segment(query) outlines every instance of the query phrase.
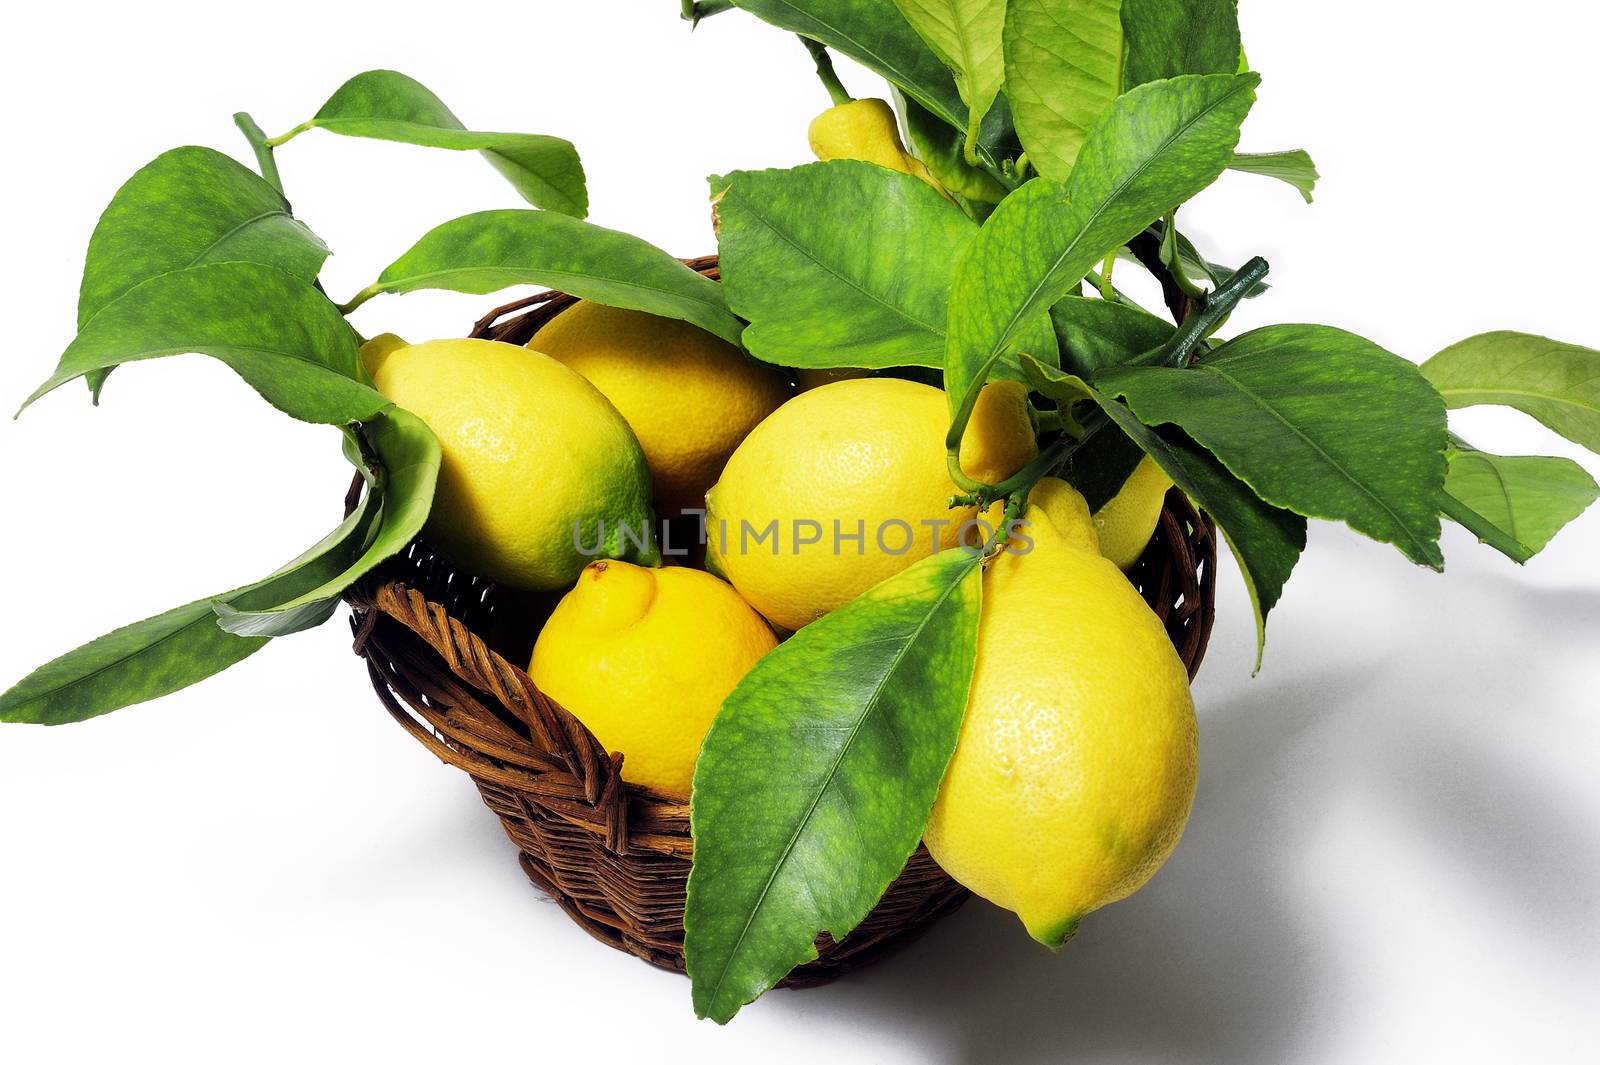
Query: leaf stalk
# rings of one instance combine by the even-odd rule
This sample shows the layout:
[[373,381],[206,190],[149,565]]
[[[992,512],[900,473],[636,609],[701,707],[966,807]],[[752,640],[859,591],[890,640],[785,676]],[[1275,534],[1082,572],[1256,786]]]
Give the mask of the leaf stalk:
[[345,303],[336,305],[341,314],[347,316],[383,291],[381,287],[375,284],[358,292],[352,299]]
[[314,122],[309,120],[296,126],[287,132],[276,137],[269,138],[264,142],[268,148],[275,148],[284,144],[310,129],[314,127]]

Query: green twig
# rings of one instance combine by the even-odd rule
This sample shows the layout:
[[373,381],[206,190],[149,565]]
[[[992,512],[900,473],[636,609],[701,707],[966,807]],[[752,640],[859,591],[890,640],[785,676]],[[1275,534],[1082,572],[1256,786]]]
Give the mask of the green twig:
[[1477,512],[1446,492],[1441,491],[1439,495],[1440,511],[1448,518],[1472,532],[1481,542],[1496,549],[1520,564],[1525,562],[1533,556],[1533,551]]
[[1268,275],[1270,266],[1259,256],[1252,259],[1210,293],[1198,299],[1194,310],[1180,326],[1168,343],[1134,360],[1133,364],[1181,367],[1189,362],[1201,343],[1220,327],[1241,300]]
[[281,194],[284,190],[281,178],[273,155],[272,144],[250,115],[244,112],[239,112],[234,117],[235,122],[253,149],[261,175],[267,181]]
[[1063,437],[1050,444],[1029,464],[1012,476],[996,484],[989,484],[977,481],[960,469],[959,454],[952,454],[949,463],[951,477],[965,491],[951,498],[951,506],[974,506],[985,509],[998,499],[1008,499],[1020,492],[1025,492],[1054,469],[1082,443]]
[[825,46],[807,37],[801,36],[800,39],[814,59],[817,75],[827,90],[834,105],[842,105],[852,102],[853,98],[849,95],[836,74],[831,58]]

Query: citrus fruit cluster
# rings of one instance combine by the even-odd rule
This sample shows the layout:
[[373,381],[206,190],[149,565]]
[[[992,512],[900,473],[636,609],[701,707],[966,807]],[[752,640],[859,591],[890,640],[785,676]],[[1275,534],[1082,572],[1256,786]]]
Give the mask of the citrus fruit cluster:
[[[950,401],[940,387],[896,375],[848,375],[807,388],[793,371],[756,362],[728,343],[683,322],[580,300],[550,319],[524,347],[479,339],[409,344],[387,335],[367,343],[363,358],[378,390],[428,423],[444,456],[427,538],[462,566],[517,589],[563,593],[539,631],[528,669],[533,680],[623,758],[623,778],[666,795],[688,795],[700,746],[726,697],[781,638],[818,620],[919,561],[944,550],[992,550],[1004,539],[1002,506],[951,505],[959,491],[945,460]],[[1034,937],[1059,946],[1084,914],[1137,888],[1173,849],[1188,813],[1196,772],[1196,728],[1184,669],[1157,619],[1117,567],[1131,564],[1150,540],[1168,483],[1142,468],[1096,515],[1067,483],[1048,477],[1033,486],[1024,518],[988,566],[976,669],[965,726],[926,834],[930,849],[949,872],[978,893],[1018,912]],[[1036,417],[1025,386],[998,380],[982,389],[958,449],[962,474],[998,485],[1037,458]],[[704,551],[662,554],[655,521],[697,519]]]
[[[722,1022],[828,948],[854,958],[942,912],[936,904],[902,905],[920,845],[965,887],[1016,913],[1033,938],[1059,947],[1091,912],[1138,889],[1174,850],[1195,796],[1198,733],[1188,680],[1208,634],[1217,533],[1245,583],[1258,651],[1315,519],[1336,521],[1438,571],[1446,519],[1521,564],[1600,496],[1594,477],[1567,457],[1493,454],[1451,432],[1450,409],[1490,403],[1523,411],[1581,448],[1600,448],[1600,351],[1527,333],[1485,332],[1417,364],[1343,328],[1293,323],[1229,332],[1238,308],[1267,294],[1265,258],[1222,267],[1186,236],[1197,196],[1230,173],[1278,179],[1311,201],[1320,176],[1304,149],[1242,150],[1258,87],[1231,3],[977,4],[953,22],[938,4],[684,1],[691,21],[733,8],[798,34],[833,105],[808,124],[814,162],[709,177],[718,274],[698,270],[636,236],[587,222],[589,189],[576,146],[551,135],[473,131],[430,90],[396,70],[369,70],[346,81],[314,115],[274,137],[238,113],[256,168],[195,144],[165,152],[127,180],[100,218],[86,255],[76,335],[25,406],[80,378],[96,397],[118,366],[191,351],[219,359],[285,415],[338,430],[358,475],[337,528],[269,576],[127,625],[39,667],[0,695],[0,721],[67,724],[162,696],[234,666],[270,641],[326,622],[348,600],[385,704],[414,674],[383,648],[391,623],[412,627],[419,595],[453,641],[414,651],[470,688],[481,652],[524,659],[532,682],[581,721],[583,772],[500,690],[488,710],[550,757],[518,780],[519,809],[606,828],[579,872],[652,883],[648,956],[686,972],[696,1013]],[[329,248],[293,210],[273,153],[309,131],[482,154],[530,207],[473,212],[435,226],[342,303],[323,284]],[[351,316],[371,301],[432,288],[481,295],[525,285],[553,290],[495,312],[494,339],[364,340]],[[830,58],[835,50],[885,78],[891,99],[853,99]],[[466,734],[424,686],[402,698],[449,743]],[[586,920],[591,891],[534,875]],[[500,586],[489,629],[469,603],[482,578]],[[626,839],[650,835],[666,864],[634,864]],[[452,564],[415,572],[418,536]],[[1130,276],[1159,288],[1162,313],[1141,306]],[[458,625],[493,646],[456,656]]]

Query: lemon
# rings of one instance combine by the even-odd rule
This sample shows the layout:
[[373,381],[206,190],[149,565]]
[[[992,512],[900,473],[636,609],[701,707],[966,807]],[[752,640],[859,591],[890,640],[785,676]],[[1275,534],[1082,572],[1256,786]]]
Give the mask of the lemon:
[[654,481],[656,502],[665,514],[702,506],[705,493],[715,482],[731,452],[757,424],[790,396],[790,388],[781,371],[754,361],[723,340],[683,321],[582,301],[561,312],[535,334],[528,344],[586,377],[619,410],[640,441]]
[[729,586],[705,572],[683,568],[646,569],[624,563],[598,561],[587,568],[541,630],[528,671],[540,689],[579,718],[609,750],[623,753],[622,777],[631,782],[676,795],[688,795],[700,746],[723,701],[757,660],[777,644],[771,629]]
[[[759,425],[736,450],[708,497],[709,564],[724,574],[747,601],[780,628],[796,630],[937,550],[956,546],[962,523],[974,517],[971,509],[951,511],[947,501],[956,490],[948,471],[944,444],[949,418],[945,393],[930,386],[894,378],[869,378],[831,383],[796,396]],[[989,386],[982,394],[960,452],[963,470],[986,481],[1000,481],[1038,454],[1022,386],[1009,382]]]
[[[926,844],[939,865],[976,894],[1018,913],[1031,936],[1055,948],[1069,938],[1084,915],[1135,892],[1174,850],[1190,811],[1197,777],[1197,727],[1185,668],[1155,616],[1112,562],[1085,548],[1093,530],[1060,527],[1065,511],[1048,500],[1072,488],[1040,482],[1046,505],[1030,505],[1026,515],[1036,533],[1031,553],[998,555],[985,575],[976,667],[961,737],[927,825]],[[1081,525],[1088,516],[1080,501],[1074,521]]]
[[[1095,525],[1083,496],[1064,481],[1049,476],[1038,482],[1030,492],[1022,530],[1035,548],[1039,542],[1058,543],[1092,553],[1101,553]],[[1033,548],[1018,544],[1016,553]]]
[[808,129],[808,140],[814,154],[821,161],[844,159],[861,160],[915,176],[944,194],[942,188],[923,162],[907,152],[901,139],[894,109],[883,99],[867,98],[855,100],[829,108],[814,118]]
[[656,561],[649,475],[640,446],[620,414],[589,382],[551,358],[512,344],[455,338],[412,345],[386,334],[363,347],[363,359],[379,392],[426,423],[440,441],[443,462],[425,536],[447,556],[473,572],[521,589],[553,589],[570,585],[593,556]]
[[1139,559],[1150,542],[1157,526],[1167,492],[1173,485],[1172,481],[1148,454],[1142,459],[1116,496],[1102,505],[1094,517],[1103,555],[1124,570],[1131,568]]
[[960,461],[963,471],[980,482],[996,484],[1011,476],[1038,455],[1035,427],[1026,387],[1016,381],[998,381],[985,386],[973,408],[963,440]]

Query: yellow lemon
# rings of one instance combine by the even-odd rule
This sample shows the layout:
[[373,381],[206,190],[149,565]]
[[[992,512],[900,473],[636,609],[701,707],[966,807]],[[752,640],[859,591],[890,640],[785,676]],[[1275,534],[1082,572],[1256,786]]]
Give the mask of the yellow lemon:
[[[947,502],[956,489],[948,473],[944,443],[949,421],[945,393],[930,386],[893,378],[867,378],[831,383],[796,396],[758,426],[732,455],[717,486],[708,494],[708,532],[710,561],[753,606],[779,627],[796,630],[937,550],[955,546],[972,508],[952,511]],[[1008,382],[989,386],[982,394],[960,451],[963,470],[988,482],[1003,480],[1038,454],[1023,386]]]
[[[986,574],[975,673],[960,739],[926,829],[926,844],[940,866],[977,894],[1019,914],[1031,936],[1055,948],[1069,938],[1084,915],[1127,896],[1144,884],[1175,848],[1191,808],[1198,770],[1197,728],[1186,670],[1158,620],[1112,562],[1082,546],[1092,542],[1092,529],[1060,527],[1066,511],[1050,505],[1050,496],[1074,491],[1058,481],[1026,514],[1037,532],[1032,552],[997,556]],[[1085,524],[1088,510],[1080,501],[1068,523]]]
[[521,589],[551,589],[568,586],[595,556],[655,562],[649,474],[640,446],[618,411],[588,381],[551,358],[512,344],[454,338],[412,345],[386,334],[366,344],[362,356],[379,392],[426,423],[440,441],[443,463],[425,536],[450,558],[475,573]]
[[907,152],[901,139],[894,109],[885,100],[868,98],[855,100],[829,108],[814,119],[808,128],[808,140],[814,154],[821,161],[844,159],[860,160],[916,176],[943,194],[944,190],[922,161]]
[[[1100,553],[1100,547],[1095,526],[1083,495],[1059,478],[1047,477],[1038,482],[1029,494],[1023,529],[1032,544],[1057,542],[1089,553]],[[1021,550],[1032,549],[1019,543]]]
[[624,754],[622,777],[631,782],[676,795],[688,795],[700,746],[724,699],[757,661],[777,644],[771,629],[729,586],[705,572],[683,568],[646,569],[614,561],[590,564],[542,629],[534,649],[528,673],[541,690],[580,719],[609,750]]
[[759,422],[790,397],[791,391],[781,371],[750,359],[732,345],[688,323],[581,300],[555,317],[534,335],[528,346],[561,362],[591,382],[620,411],[640,441],[654,481],[656,502],[664,513],[699,507],[732,451]]
[[1150,542],[1159,520],[1166,494],[1173,485],[1172,481],[1151,457],[1145,456],[1116,495],[1095,513],[1094,522],[1099,536],[1102,554],[1123,570],[1129,569],[1137,562]]
[[963,439],[960,459],[963,471],[980,482],[997,484],[1019,470],[1038,455],[1035,429],[1026,386],[1014,381],[999,381],[984,386],[974,407]]

